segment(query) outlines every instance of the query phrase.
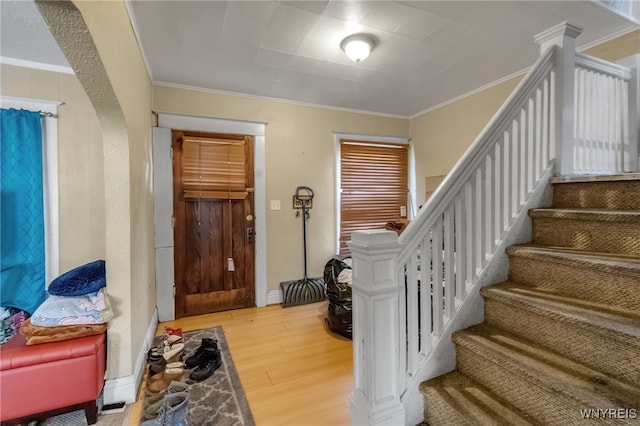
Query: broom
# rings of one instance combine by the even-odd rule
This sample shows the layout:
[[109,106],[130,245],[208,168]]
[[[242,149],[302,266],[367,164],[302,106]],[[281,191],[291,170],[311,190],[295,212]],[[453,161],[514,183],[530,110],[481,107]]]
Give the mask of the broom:
[[[302,209],[303,254],[304,264],[304,275],[302,279],[282,282],[280,284],[283,296],[282,306],[285,307],[307,304],[325,300],[325,287],[323,278],[308,278],[307,271],[307,253],[306,230],[306,222],[309,216],[307,206],[313,198],[313,191],[307,187],[301,186],[296,189],[295,199],[296,204],[300,204]],[[301,195],[302,191],[306,192],[306,195]]]

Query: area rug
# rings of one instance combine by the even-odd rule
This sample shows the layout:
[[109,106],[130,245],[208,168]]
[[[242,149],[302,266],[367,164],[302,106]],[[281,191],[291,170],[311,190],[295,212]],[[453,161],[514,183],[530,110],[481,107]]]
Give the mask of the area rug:
[[[28,426],[85,426],[87,423],[84,410],[78,410],[39,421],[35,421],[28,424]],[[100,412],[102,405],[102,394],[97,402],[99,414],[98,415],[98,420],[95,426],[126,426],[131,405],[127,405],[123,412],[106,414]]]
[[[80,410],[69,413],[53,417],[40,422],[33,422],[28,425],[47,426],[82,426],[87,425],[86,417],[83,411]],[[127,412],[111,414],[102,414],[98,416],[98,420],[95,426],[122,426],[126,425]]]
[[[190,426],[253,426],[255,423],[230,352],[222,327],[218,326],[184,333],[185,359],[199,347],[203,338],[212,338],[218,341],[218,346],[221,352],[222,364],[211,377],[201,382],[194,382],[187,377],[186,382],[190,385],[189,392],[189,412],[187,420]],[[159,345],[159,339],[154,343]]]

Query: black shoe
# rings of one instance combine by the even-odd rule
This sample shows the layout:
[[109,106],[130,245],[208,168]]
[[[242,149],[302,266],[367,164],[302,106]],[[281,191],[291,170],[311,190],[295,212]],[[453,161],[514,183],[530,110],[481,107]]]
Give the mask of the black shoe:
[[204,380],[208,378],[220,367],[222,362],[221,357],[219,350],[210,348],[205,348],[202,352],[202,360],[198,367],[189,375],[190,379],[196,381],[200,381]]
[[185,368],[189,369],[194,368],[200,365],[203,360],[203,354],[205,349],[211,349],[218,352],[217,341],[210,338],[203,338],[200,345],[192,355],[188,357],[185,361]]

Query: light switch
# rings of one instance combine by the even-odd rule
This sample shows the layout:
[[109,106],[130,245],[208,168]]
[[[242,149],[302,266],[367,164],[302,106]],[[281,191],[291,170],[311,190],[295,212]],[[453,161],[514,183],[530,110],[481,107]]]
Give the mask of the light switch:
[[271,200],[271,210],[281,210],[281,201],[279,200]]

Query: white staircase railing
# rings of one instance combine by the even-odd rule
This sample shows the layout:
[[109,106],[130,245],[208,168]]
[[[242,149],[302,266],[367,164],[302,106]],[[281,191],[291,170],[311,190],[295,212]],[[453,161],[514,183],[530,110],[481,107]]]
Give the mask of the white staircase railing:
[[451,335],[443,332],[451,322],[457,307],[478,280],[500,241],[539,180],[551,166],[550,121],[551,70],[556,49],[552,47],[540,59],[499,113],[444,181],[442,187],[424,207],[420,220],[415,220],[399,239],[400,246],[398,283],[404,283],[405,300],[413,302],[399,308],[408,320],[400,325],[401,351],[401,367],[406,373],[405,379],[409,380],[419,366],[423,358],[429,354],[441,337]]
[[575,173],[602,173],[632,170],[631,160],[637,156],[631,151],[638,146],[630,142],[629,115],[629,86],[631,78],[630,70],[624,67],[577,53],[575,71],[575,108],[573,168]]
[[[543,54],[399,238],[392,232],[383,230],[354,232],[350,244],[353,260],[353,310],[354,390],[351,396],[351,423],[357,425],[388,425],[415,424],[422,421],[422,400],[418,390],[419,382],[455,369],[455,351],[450,339],[452,332],[483,320],[483,305],[478,288],[506,278],[506,246],[529,240],[528,208],[541,206],[548,197],[548,179],[557,169],[563,174],[591,172],[621,172],[633,154],[628,136],[628,94],[630,73],[627,69],[575,53],[575,38],[582,32],[579,28],[565,22],[537,36]],[[608,105],[606,115],[601,104]]]

